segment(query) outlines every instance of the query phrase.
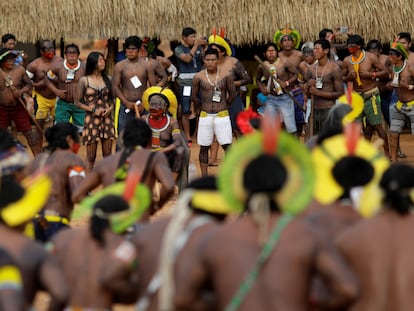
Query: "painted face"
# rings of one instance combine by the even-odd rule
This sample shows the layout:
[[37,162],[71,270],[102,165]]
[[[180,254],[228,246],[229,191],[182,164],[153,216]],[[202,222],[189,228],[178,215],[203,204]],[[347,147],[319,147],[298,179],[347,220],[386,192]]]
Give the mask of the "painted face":
[[150,101],[150,113],[151,117],[157,119],[162,116],[165,112],[166,106],[164,102],[159,98],[152,98]]
[[388,58],[391,64],[394,65],[399,61],[400,57],[399,53],[396,51],[391,49],[389,52],[389,54]]
[[78,60],[79,56],[77,49],[73,48],[69,48],[65,53],[65,57],[68,63],[72,65],[76,64]]
[[349,53],[353,54],[354,53],[359,50],[359,46],[355,44],[348,44],[347,48],[348,48]]
[[288,50],[292,49],[293,45],[293,41],[291,37],[286,35],[281,39],[281,45],[284,50]]
[[13,68],[15,60],[16,57],[14,55],[8,54],[10,55],[7,55],[3,63],[4,68],[9,70]]
[[42,49],[41,47],[41,53],[44,57],[48,59],[52,59],[55,55],[55,49],[52,43],[50,42],[46,42],[43,45]]
[[277,51],[274,46],[269,46],[266,51],[265,53],[265,57],[268,61],[272,62],[276,60],[277,56]]

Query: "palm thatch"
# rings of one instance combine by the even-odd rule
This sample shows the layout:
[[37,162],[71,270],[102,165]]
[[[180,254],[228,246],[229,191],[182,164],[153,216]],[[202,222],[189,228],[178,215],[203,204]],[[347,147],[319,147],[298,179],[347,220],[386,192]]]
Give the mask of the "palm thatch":
[[123,38],[135,34],[141,36],[146,35],[163,39],[179,39],[183,27],[192,26],[201,34],[210,34],[212,27],[224,27],[229,38],[236,44],[264,43],[271,40],[276,29],[289,25],[299,30],[304,40],[315,40],[320,29],[344,25],[352,26],[353,31],[368,39],[375,38],[384,41],[391,40],[400,31],[414,31],[413,25],[409,22],[414,8],[414,2],[407,0],[364,0],[360,1],[350,0],[230,0],[210,1],[188,0],[74,0],[70,1],[50,0],[18,0],[0,2],[1,13],[0,28],[2,33],[10,32],[15,34],[20,41],[33,42],[41,38],[71,38],[84,39]]

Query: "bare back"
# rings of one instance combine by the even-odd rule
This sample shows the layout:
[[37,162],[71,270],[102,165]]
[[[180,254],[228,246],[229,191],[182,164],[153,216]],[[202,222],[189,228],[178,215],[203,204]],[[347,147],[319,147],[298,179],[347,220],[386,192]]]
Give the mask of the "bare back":
[[412,238],[414,234],[414,215],[400,216],[390,211],[379,214],[372,219],[360,223],[341,234],[336,241],[336,245],[359,279],[361,286],[361,292],[356,302],[349,310],[356,311],[380,311],[393,310],[406,311],[411,310],[414,303],[412,292],[414,281],[414,266],[412,265],[414,254]]

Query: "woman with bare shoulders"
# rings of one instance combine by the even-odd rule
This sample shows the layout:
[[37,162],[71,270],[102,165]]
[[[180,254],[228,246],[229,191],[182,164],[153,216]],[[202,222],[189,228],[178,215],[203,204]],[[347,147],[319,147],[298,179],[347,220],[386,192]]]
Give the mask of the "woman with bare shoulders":
[[112,116],[112,111],[114,106],[111,82],[108,77],[104,72],[105,66],[105,62],[104,55],[98,52],[92,52],[88,55],[86,67],[86,76],[81,78],[78,87],[76,102],[78,106],[86,111],[82,136],[83,142],[86,146],[87,154],[87,167],[90,172],[95,164],[98,141],[101,141],[103,158],[110,155],[112,150],[112,140],[115,139],[115,133],[114,124]]

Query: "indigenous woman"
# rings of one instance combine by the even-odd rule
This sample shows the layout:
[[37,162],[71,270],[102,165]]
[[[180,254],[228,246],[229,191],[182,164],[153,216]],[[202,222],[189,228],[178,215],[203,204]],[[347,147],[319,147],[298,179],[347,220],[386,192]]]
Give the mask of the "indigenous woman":
[[103,54],[96,52],[92,52],[88,55],[86,67],[86,76],[81,78],[79,83],[76,102],[78,106],[86,111],[82,136],[83,142],[86,146],[87,160],[87,167],[89,172],[93,168],[96,156],[98,141],[101,141],[103,158],[110,155],[112,148],[112,141],[115,137],[115,131],[113,122],[112,111],[114,106],[112,88],[109,78],[104,72],[105,66],[105,60]]

